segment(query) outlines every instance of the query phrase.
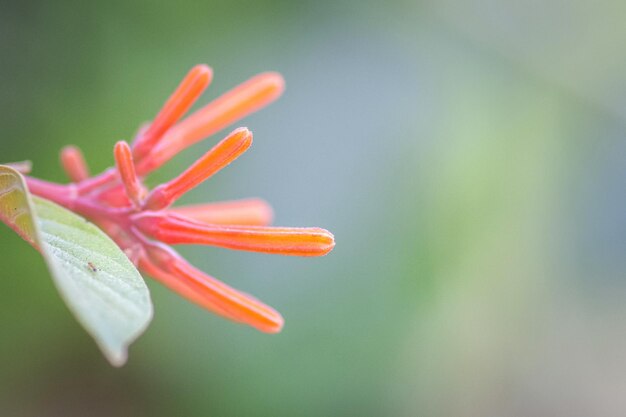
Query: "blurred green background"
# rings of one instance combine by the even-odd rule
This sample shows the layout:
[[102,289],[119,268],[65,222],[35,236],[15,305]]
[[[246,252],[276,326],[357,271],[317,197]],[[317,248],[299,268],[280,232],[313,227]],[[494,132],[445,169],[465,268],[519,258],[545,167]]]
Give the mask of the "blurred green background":
[[[240,123],[255,132],[255,145],[243,158],[186,198],[189,203],[261,195],[275,206],[277,225],[328,227],[337,237],[337,247],[327,258],[292,259],[206,248],[181,248],[181,252],[202,269],[277,308],[287,319],[284,332],[273,337],[224,321],[200,309],[148,279],[157,315],[145,335],[131,347],[129,363],[122,369],[112,369],[63,304],[40,257],[6,227],[0,226],[0,415],[5,416],[572,416],[613,416],[626,414],[626,17],[626,3],[617,1],[324,1],[296,2],[281,0],[87,2],[61,1],[0,2],[0,161],[32,160],[36,177],[65,181],[57,162],[59,149],[70,142],[83,148],[94,172],[111,165],[114,141],[131,138],[139,124],[151,118],[187,70],[197,62],[212,65],[216,79],[201,104],[258,72],[275,69],[285,75],[288,90],[280,101]],[[149,180],[151,185],[175,175],[219,139],[215,137],[182,154]]]

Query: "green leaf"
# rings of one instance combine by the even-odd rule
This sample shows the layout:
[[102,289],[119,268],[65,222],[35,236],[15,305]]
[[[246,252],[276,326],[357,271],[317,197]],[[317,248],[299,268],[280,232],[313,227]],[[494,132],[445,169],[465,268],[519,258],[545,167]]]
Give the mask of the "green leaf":
[[38,248],[44,257],[58,289],[66,303],[78,320],[92,336],[110,362],[117,367],[123,365],[127,358],[127,348],[146,328],[152,317],[152,306],[148,289],[139,273],[120,248],[96,226],[74,213],[47,200],[30,195],[20,174],[10,167],[0,166],[0,219],[12,228],[26,240]]

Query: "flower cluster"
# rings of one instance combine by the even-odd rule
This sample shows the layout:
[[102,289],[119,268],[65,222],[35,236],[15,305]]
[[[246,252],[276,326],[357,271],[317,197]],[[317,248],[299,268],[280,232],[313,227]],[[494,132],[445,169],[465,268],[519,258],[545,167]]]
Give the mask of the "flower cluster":
[[96,223],[119,245],[138,268],[188,299],[226,318],[249,325],[264,332],[273,333],[281,331],[283,320],[279,313],[255,299],[234,289],[193,267],[168,245],[179,244],[203,244],[233,249],[285,255],[320,256],[330,252],[335,245],[333,235],[324,229],[273,227],[267,226],[272,220],[272,208],[263,200],[253,199],[175,207],[171,207],[181,196],[225,167],[248,149],[252,142],[252,133],[245,128],[237,128],[177,177],[148,191],[141,180],[181,151],[268,104],[280,96],[284,88],[283,78],[277,73],[263,73],[250,79],[179,122],[211,82],[212,72],[208,66],[198,65],[190,71],[151,123],[140,130],[131,145],[121,140],[114,147],[115,167],[91,177],[82,154],[76,147],[65,147],[61,153],[61,163],[72,182],[65,185],[52,183],[26,176],[27,185],[32,193],[56,202]]

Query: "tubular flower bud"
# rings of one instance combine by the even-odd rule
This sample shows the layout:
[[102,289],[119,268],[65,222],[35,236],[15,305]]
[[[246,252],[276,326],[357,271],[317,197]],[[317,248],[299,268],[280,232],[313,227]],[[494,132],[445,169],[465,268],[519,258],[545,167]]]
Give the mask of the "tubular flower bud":
[[115,145],[114,154],[116,164],[122,184],[123,184],[128,199],[133,202],[136,207],[140,206],[145,196],[146,191],[141,182],[137,176],[135,168],[131,149],[127,143],[122,140]]
[[247,128],[238,128],[209,151],[201,158],[176,178],[154,189],[147,199],[145,207],[149,209],[156,210],[166,208],[188,191],[195,187],[228,165],[248,149],[252,142],[252,134]]
[[282,328],[284,321],[281,315],[273,309],[250,296],[234,289],[193,267],[174,252],[157,246],[152,246],[148,251],[149,255],[140,260],[140,266],[156,279],[189,300],[213,312],[231,320],[249,325],[263,332],[270,333],[278,333]]
[[83,155],[79,148],[74,146],[66,146],[61,151],[60,158],[62,167],[72,182],[79,182],[89,178],[89,171]]
[[294,256],[323,256],[333,249],[335,244],[333,235],[326,230],[319,228],[300,228],[205,224],[175,215],[158,213],[152,214],[140,214],[134,218],[134,224],[146,235],[165,243],[172,244],[199,244],[223,247],[231,249]]

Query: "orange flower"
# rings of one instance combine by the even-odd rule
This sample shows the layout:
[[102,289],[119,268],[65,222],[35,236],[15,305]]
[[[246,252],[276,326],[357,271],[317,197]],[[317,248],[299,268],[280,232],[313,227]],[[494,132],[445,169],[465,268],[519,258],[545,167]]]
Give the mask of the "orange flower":
[[92,220],[111,236],[139,268],[184,297],[215,313],[269,333],[280,332],[284,320],[276,311],[250,296],[232,288],[188,264],[169,244],[202,244],[239,250],[298,256],[322,256],[331,251],[335,244],[333,235],[326,230],[318,228],[289,228],[268,226],[273,216],[271,207],[263,200],[253,199],[177,207],[170,207],[183,195],[231,163],[252,145],[252,133],[246,128],[237,128],[177,177],[148,191],[141,181],[143,177],[163,165],[179,152],[270,103],[280,96],[284,88],[283,78],[277,73],[261,73],[213,101],[184,120],[179,121],[211,82],[213,72],[207,65],[198,65],[189,72],[149,126],[141,130],[131,146],[121,140],[114,147],[115,167],[91,178],[81,153],[76,147],[65,147],[61,154],[62,165],[73,183],[66,185],[54,184],[30,177],[26,177],[31,192],[54,201]]

